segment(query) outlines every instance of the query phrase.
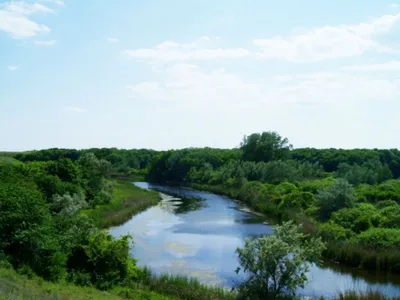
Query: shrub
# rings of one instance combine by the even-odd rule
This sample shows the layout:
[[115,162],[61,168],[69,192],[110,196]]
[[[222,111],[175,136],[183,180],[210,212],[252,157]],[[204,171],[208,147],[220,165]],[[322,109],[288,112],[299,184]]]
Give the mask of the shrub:
[[309,262],[319,262],[324,246],[320,238],[316,239],[305,240],[305,235],[300,232],[301,226],[297,226],[291,221],[276,227],[274,235],[258,238],[253,240],[247,239],[244,248],[237,248],[240,266],[237,271],[243,270],[249,274],[248,280],[239,285],[239,291],[242,295],[251,299],[275,299],[280,296],[294,296],[295,290],[299,287],[303,287],[307,280],[306,274],[309,269]]
[[348,207],[353,207],[355,203],[356,196],[353,188],[346,180],[342,179],[337,179],[330,188],[320,191],[317,195],[317,205],[319,208],[319,218],[324,221],[329,219],[332,213],[340,209]]
[[108,289],[129,279],[135,277],[134,270],[135,266],[135,262],[129,255],[129,244],[130,236],[124,236],[117,240],[107,233],[100,231],[90,237],[87,244],[75,250],[68,263],[72,271],[80,273],[89,273],[91,276],[91,283],[100,289]]
[[377,249],[382,248],[400,248],[400,229],[378,228],[373,228],[361,233],[353,238],[352,241],[368,247]]

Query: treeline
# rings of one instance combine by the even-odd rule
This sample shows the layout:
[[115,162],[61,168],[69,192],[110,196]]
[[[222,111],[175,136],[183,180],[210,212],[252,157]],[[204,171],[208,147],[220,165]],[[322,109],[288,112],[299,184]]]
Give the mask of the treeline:
[[135,149],[129,150],[113,148],[93,148],[81,150],[69,149],[62,149],[54,148],[45,150],[22,152],[13,154],[13,157],[23,162],[42,161],[42,162],[49,161],[56,161],[62,158],[66,158],[76,162],[83,154],[92,153],[98,158],[109,162],[113,170],[122,172],[131,170],[133,169],[138,170],[147,168],[157,152],[153,150],[143,149]]
[[295,149],[290,152],[290,157],[295,160],[302,161],[306,161],[312,163],[317,163],[321,165],[326,172],[334,172],[338,170],[340,165],[344,164],[352,166],[361,166],[368,162],[380,163],[384,166],[387,166],[392,174],[393,178],[400,178],[400,151],[397,149],[348,149],[326,149],[304,148],[302,149]]
[[399,176],[400,172],[400,152],[396,150],[357,149],[353,150],[323,149],[293,149],[288,140],[281,137],[277,132],[265,132],[260,134],[253,134],[244,138],[239,149],[227,150],[205,149],[188,149],[163,152],[155,156],[149,168],[148,180],[167,183],[178,183],[222,193],[241,200],[257,211],[278,216],[284,219],[294,219],[302,223],[307,233],[323,237],[329,244],[325,253],[326,257],[352,266],[386,270],[400,273],[400,184]]

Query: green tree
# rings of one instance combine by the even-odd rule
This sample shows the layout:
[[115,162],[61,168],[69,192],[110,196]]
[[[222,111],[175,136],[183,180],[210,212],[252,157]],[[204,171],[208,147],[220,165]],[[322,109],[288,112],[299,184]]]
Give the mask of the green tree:
[[111,164],[107,161],[103,159],[99,159],[92,153],[85,153],[79,158],[78,162],[82,169],[84,186],[86,191],[86,195],[89,201],[93,205],[100,204],[104,204],[109,202],[111,198],[112,185],[109,184],[105,178],[108,176],[111,169]]
[[16,267],[27,265],[40,275],[47,279],[57,279],[64,276],[65,268],[65,258],[63,255],[52,225],[52,220],[47,205],[39,191],[31,187],[23,186],[23,184],[1,183],[0,186],[0,251],[7,255],[10,255],[12,264]]
[[88,243],[75,251],[74,256],[69,259],[69,266],[75,273],[88,274],[90,277],[91,283],[100,289],[108,289],[118,284],[119,284],[133,276],[132,271],[135,272],[135,260],[129,256],[129,243],[131,239],[131,236],[127,235],[117,239],[113,238],[109,233],[99,231],[88,238]]
[[269,132],[258,133],[254,133],[248,136],[245,136],[241,144],[241,149],[243,152],[243,159],[249,161],[262,161],[267,162],[272,160],[276,160],[285,159],[289,157],[290,151],[292,147],[287,138],[282,138],[277,132],[273,132],[269,131]]
[[244,248],[238,248],[236,251],[238,255],[240,266],[237,270],[238,273],[241,270],[249,274],[248,279],[239,285],[239,290],[242,295],[249,299],[275,299],[280,296],[293,296],[297,287],[303,287],[307,281],[307,274],[311,262],[318,263],[325,246],[320,238],[309,238],[301,232],[301,226],[289,221],[280,226],[276,226],[274,235],[262,237],[254,240],[247,239]]
[[328,220],[333,212],[337,211],[343,208],[350,208],[355,205],[356,195],[354,190],[352,186],[344,179],[337,179],[329,188],[319,191],[316,197],[317,199],[317,205],[319,208],[319,218],[324,221]]

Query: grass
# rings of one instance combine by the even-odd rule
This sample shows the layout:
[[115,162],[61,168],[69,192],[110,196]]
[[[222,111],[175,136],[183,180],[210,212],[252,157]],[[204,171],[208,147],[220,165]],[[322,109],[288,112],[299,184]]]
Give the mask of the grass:
[[117,287],[108,291],[101,291],[91,287],[85,287],[73,285],[64,282],[60,283],[54,283],[45,281],[39,277],[29,278],[27,276],[18,274],[15,270],[0,268],[0,300],[32,299],[47,299],[56,300],[77,299],[110,300],[131,299],[146,300],[150,299],[155,300],[170,300],[177,299],[151,291],[144,286],[126,287]]
[[383,294],[378,291],[374,291],[362,292],[363,293],[352,291],[348,291],[343,293],[339,293],[337,297],[333,298],[336,300],[400,300],[400,297],[393,298],[387,297],[386,298]]
[[236,295],[221,287],[215,286],[211,286],[200,283],[198,280],[190,277],[179,275],[172,275],[166,274],[159,276],[150,275],[149,270],[147,278],[143,280],[143,284],[149,289],[159,293],[173,296],[178,299],[193,300],[206,300],[210,299],[229,300],[236,299]]
[[133,215],[142,211],[158,203],[160,199],[160,197],[158,193],[154,191],[141,189],[135,186],[129,181],[117,180],[115,185],[112,199],[108,205],[100,205],[93,209],[85,210],[82,212],[92,217],[100,228],[106,228],[119,225],[130,219]]
[[17,160],[10,156],[4,155],[5,156],[1,155],[0,156],[0,166],[9,165],[20,164],[21,162]]
[[0,269],[0,300],[17,299],[93,299],[106,300],[121,299],[121,297],[89,287],[81,287],[65,284],[47,282],[39,278],[30,279],[25,276],[19,275],[16,271],[7,269]]

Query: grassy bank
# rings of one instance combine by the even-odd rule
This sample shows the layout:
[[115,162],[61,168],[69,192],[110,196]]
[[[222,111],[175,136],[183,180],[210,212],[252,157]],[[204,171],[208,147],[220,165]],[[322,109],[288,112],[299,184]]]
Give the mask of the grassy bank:
[[139,188],[135,186],[129,181],[121,180],[117,180],[115,183],[112,200],[106,205],[100,205],[93,209],[85,210],[81,212],[86,214],[93,219],[100,228],[107,228],[111,226],[119,225],[130,219],[133,215],[146,209],[158,203],[160,199],[160,195],[156,192]]
[[112,300],[127,299],[127,295],[131,299],[147,299],[162,300],[175,299],[149,290],[144,287],[143,288],[135,287],[136,288],[118,287],[108,291],[101,291],[92,287],[85,287],[73,285],[66,283],[54,283],[46,281],[38,277],[28,278],[27,276],[18,274],[17,272],[13,270],[0,268],[0,300],[19,299],[49,299],[56,300],[75,299]]
[[9,165],[21,164],[22,163],[12,157],[10,156],[4,156],[0,155],[0,166]]
[[227,300],[231,300],[235,299],[235,295],[218,287],[211,287],[200,283],[195,279],[182,276],[173,276],[169,275],[155,276],[149,274],[144,278],[138,281],[130,282],[123,286],[117,286],[110,290],[105,291],[101,291],[92,287],[74,285],[63,282],[56,283],[45,281],[39,277],[22,275],[13,270],[4,268],[0,268],[0,300],[19,299],[45,299],[60,300],[70,299],[117,300],[121,299],[166,300],[178,299],[187,300],[206,300],[210,299]]
[[389,298],[384,296],[383,294],[378,291],[371,291],[363,293],[356,292],[352,291],[348,291],[348,292],[341,293],[340,292],[338,296],[333,299],[336,300],[400,300],[400,297]]
[[[88,299],[97,300],[117,300],[126,299],[149,300],[207,300],[211,299],[220,300],[232,300],[237,298],[234,294],[217,287],[211,287],[200,284],[197,280],[188,278],[183,276],[174,276],[164,275],[159,277],[151,276],[141,282],[134,282],[125,286],[119,286],[107,291],[101,291],[92,287],[86,287],[73,285],[64,282],[56,283],[45,281],[38,277],[30,277],[20,274],[13,270],[0,268],[0,300],[21,299],[41,299],[64,300],[71,299],[84,300]],[[362,293],[351,291],[337,294],[332,300],[400,300],[400,297],[390,298],[377,291],[373,291]],[[319,300],[325,300],[322,296]]]

